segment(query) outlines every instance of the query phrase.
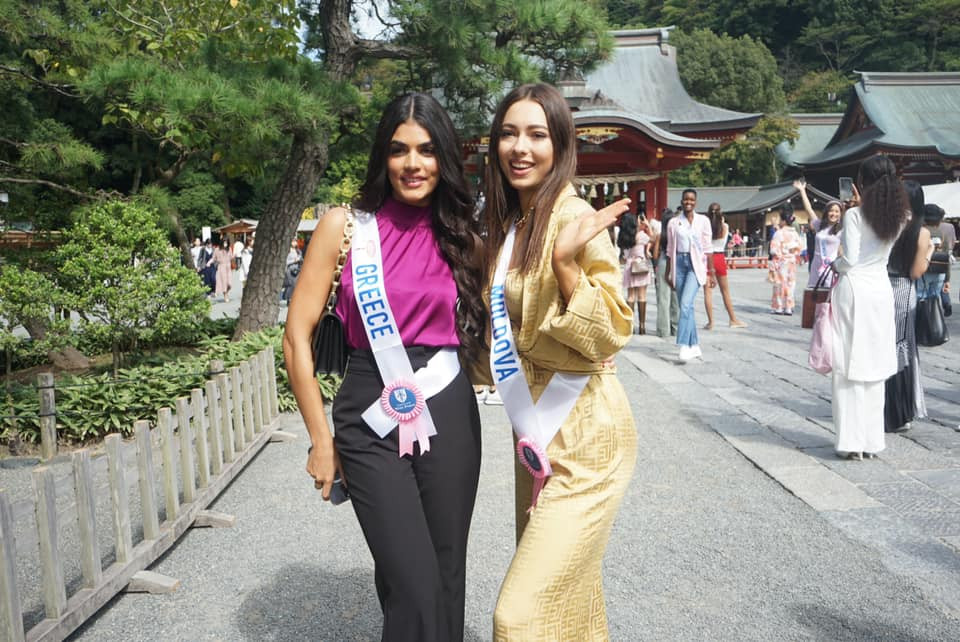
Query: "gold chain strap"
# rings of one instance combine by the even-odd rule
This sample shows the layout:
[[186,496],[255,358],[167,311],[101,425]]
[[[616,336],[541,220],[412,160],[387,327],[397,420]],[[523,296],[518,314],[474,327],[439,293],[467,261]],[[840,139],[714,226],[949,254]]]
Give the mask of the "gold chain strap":
[[351,208],[347,206],[343,235],[340,246],[339,253],[330,291],[325,309],[325,314],[331,314],[336,306],[337,298],[337,292],[340,285],[342,273],[348,254],[351,248],[354,223],[354,216]]

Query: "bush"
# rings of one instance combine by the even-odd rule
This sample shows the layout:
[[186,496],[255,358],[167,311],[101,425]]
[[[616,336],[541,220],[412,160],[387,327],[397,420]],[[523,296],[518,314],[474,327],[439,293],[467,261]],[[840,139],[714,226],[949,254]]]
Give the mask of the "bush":
[[[191,389],[200,388],[209,377],[210,362],[215,359],[222,360],[227,368],[238,364],[268,346],[274,346],[278,384],[279,409],[284,412],[297,410],[283,361],[281,342],[283,328],[271,327],[256,333],[248,333],[238,341],[230,341],[224,336],[214,336],[200,341],[201,353],[187,356],[158,365],[148,365],[119,369],[116,379],[108,374],[61,377],[56,383],[56,399],[58,436],[63,441],[80,442],[98,439],[114,431],[129,436],[137,419],[155,420],[157,408],[174,407],[177,397],[189,396]],[[24,441],[39,442],[38,395],[34,386],[12,386],[0,411],[0,415],[18,415],[24,420],[0,419],[0,438],[5,438],[17,430]],[[322,376],[319,381],[323,397],[331,400],[339,386],[339,378]]]
[[77,218],[66,242],[56,251],[60,266],[58,276],[59,284],[66,294],[68,308],[78,311],[84,320],[83,328],[109,343],[113,357],[114,372],[118,375],[122,352],[132,350],[141,342],[161,342],[198,333],[209,312],[205,289],[193,271],[181,265],[179,253],[167,243],[166,235],[157,224],[157,215],[141,205],[120,201],[112,201],[77,210]]

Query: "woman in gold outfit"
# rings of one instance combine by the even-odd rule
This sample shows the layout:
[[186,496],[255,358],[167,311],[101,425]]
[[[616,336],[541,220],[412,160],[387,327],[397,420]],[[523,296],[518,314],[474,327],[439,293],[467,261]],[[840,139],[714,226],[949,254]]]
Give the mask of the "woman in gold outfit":
[[636,430],[626,395],[615,374],[611,359],[632,336],[632,313],[622,297],[617,252],[605,231],[629,208],[626,198],[598,212],[578,197],[571,183],[576,169],[576,138],[571,112],[559,91],[545,83],[517,87],[499,104],[492,127],[485,180],[488,284],[511,227],[517,231],[502,290],[520,361],[534,403],[557,373],[584,375],[585,385],[545,451],[552,473],[529,514],[533,484],[531,475],[519,463],[516,469],[517,550],[501,588],[494,616],[494,640],[608,640],[601,569],[610,530],[633,471],[636,455]]

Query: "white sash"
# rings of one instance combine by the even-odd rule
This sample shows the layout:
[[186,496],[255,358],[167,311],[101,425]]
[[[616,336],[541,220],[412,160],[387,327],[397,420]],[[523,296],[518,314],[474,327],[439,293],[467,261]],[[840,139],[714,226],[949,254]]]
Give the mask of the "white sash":
[[415,374],[402,342],[399,329],[386,296],[379,232],[375,215],[365,212],[357,212],[351,254],[354,294],[379,372],[386,386],[380,399],[363,413],[364,420],[382,438],[391,432],[396,425],[400,425],[399,442],[400,456],[413,453],[413,441],[419,441],[421,453],[429,451],[429,437],[438,434],[426,403],[427,396],[422,388],[427,386],[434,395],[448,385],[459,371],[459,361],[451,374],[452,367],[449,351],[440,350],[430,361],[438,360],[431,373]]
[[515,226],[511,226],[500,254],[491,290],[491,328],[492,336],[490,356],[491,373],[518,439],[517,451],[521,462],[534,477],[535,483],[531,509],[535,506],[539,493],[552,471],[545,450],[571,411],[590,376],[557,372],[552,377],[535,405],[519,357],[506,305],[504,285],[512,253],[516,230]]

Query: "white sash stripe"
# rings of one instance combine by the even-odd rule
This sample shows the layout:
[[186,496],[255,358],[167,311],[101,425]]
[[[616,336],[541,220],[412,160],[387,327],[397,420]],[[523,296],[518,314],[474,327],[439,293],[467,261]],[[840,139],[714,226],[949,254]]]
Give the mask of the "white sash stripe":
[[[429,399],[445,389],[456,377],[461,369],[457,350],[453,348],[443,348],[432,357],[425,366],[417,370],[414,374],[414,380],[423,393],[425,398]],[[397,421],[387,415],[379,401],[374,401],[362,415],[362,419],[382,438],[389,434],[397,425]]]
[[[351,254],[354,293],[364,326],[380,375],[386,385],[401,379],[413,382],[417,380],[402,341],[399,330],[386,295],[379,232],[376,217],[369,212],[357,212]],[[420,419],[426,422],[429,436],[438,434],[428,408],[424,406]],[[396,427],[395,421],[389,428],[378,422],[378,426],[370,425],[382,439]],[[370,408],[364,414],[365,420]]]
[[516,434],[520,439],[527,438],[533,440],[544,452],[569,414],[587,383],[589,376],[567,373],[554,373],[535,406],[520,360],[506,306],[504,285],[512,253],[516,230],[512,225],[504,243],[494,276],[491,293],[491,321],[492,335],[490,360],[492,375]]

